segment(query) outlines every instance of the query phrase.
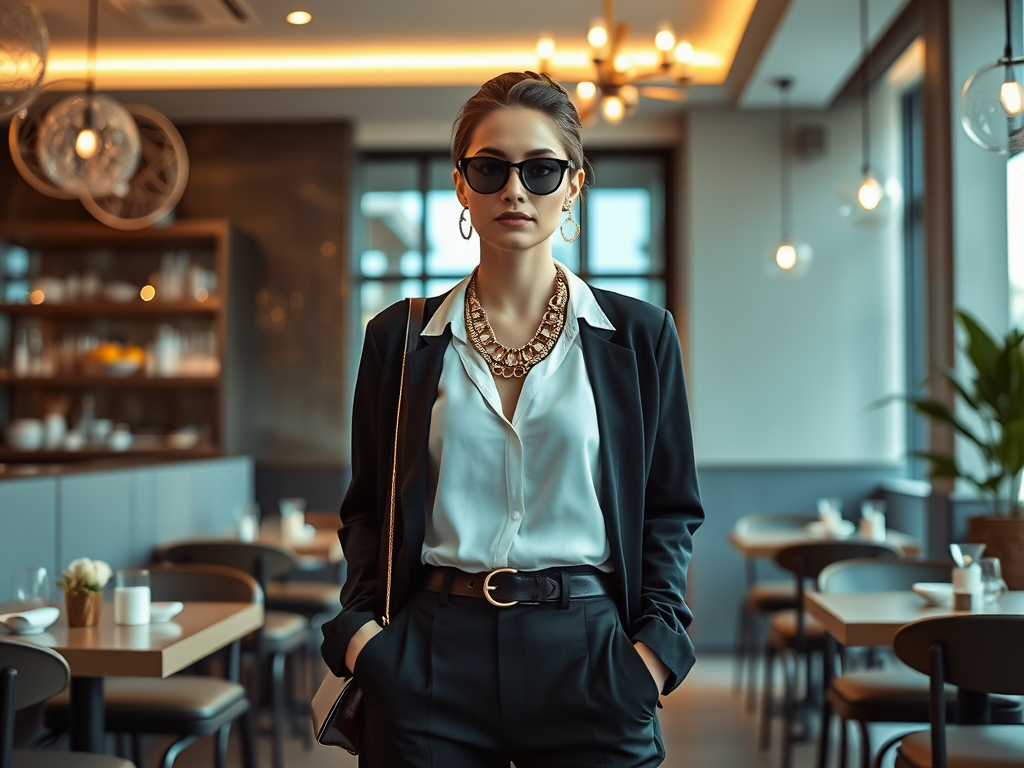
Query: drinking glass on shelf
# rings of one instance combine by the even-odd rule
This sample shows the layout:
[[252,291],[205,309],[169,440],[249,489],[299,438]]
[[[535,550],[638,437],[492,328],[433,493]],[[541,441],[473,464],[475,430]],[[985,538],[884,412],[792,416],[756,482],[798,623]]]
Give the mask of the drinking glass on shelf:
[[14,569],[13,578],[15,600],[27,609],[42,607],[50,604],[52,595],[52,579],[46,567],[38,566],[36,567],[26,567]]
[[1002,594],[1008,590],[1008,585],[1002,577],[1000,560],[995,557],[983,557],[979,559],[982,575],[982,601],[984,605],[994,604]]

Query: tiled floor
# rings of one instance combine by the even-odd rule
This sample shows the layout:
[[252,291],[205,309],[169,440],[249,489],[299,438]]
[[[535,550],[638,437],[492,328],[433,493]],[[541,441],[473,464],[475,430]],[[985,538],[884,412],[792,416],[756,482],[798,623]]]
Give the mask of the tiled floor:
[[[661,725],[665,735],[667,755],[663,768],[773,768],[778,765],[777,728],[773,733],[774,744],[770,753],[759,753],[756,748],[756,718],[744,711],[740,697],[730,691],[730,660],[724,656],[701,659],[683,685],[664,701],[664,709],[660,711]],[[357,760],[340,750],[316,747],[311,751],[304,750],[299,739],[289,738],[286,750],[286,768],[355,768]],[[189,748],[177,762],[178,768],[212,768],[212,745],[208,741]],[[815,765],[815,744],[808,743],[795,746],[794,768],[810,768]],[[260,741],[260,767],[270,768],[269,738],[263,736]],[[148,756],[145,768],[158,765],[158,754],[154,752]],[[239,766],[236,744],[233,739],[231,767]],[[876,743],[888,735],[880,731],[875,737]],[[855,753],[848,765],[858,765]]]

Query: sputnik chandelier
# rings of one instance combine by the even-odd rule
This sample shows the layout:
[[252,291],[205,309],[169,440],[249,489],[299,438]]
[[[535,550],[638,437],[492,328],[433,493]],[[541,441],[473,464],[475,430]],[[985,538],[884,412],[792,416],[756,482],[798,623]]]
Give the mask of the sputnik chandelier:
[[[678,42],[672,26],[666,22],[660,25],[654,38],[660,62],[656,67],[645,69],[637,68],[622,48],[630,30],[629,24],[615,20],[614,0],[603,0],[603,16],[592,20],[588,36],[594,71],[593,79],[579,82],[576,89],[576,101],[582,122],[587,122],[600,113],[607,122],[615,124],[635,114],[640,97],[683,103],[687,100],[686,86],[690,83],[689,68],[694,52],[689,42]],[[536,49],[541,72],[560,80],[550,69],[555,51],[555,43],[551,36],[545,35],[538,41]]]

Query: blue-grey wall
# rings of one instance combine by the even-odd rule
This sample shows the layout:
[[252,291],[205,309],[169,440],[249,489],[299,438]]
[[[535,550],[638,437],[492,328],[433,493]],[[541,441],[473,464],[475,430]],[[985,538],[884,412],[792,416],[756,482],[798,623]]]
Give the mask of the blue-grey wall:
[[111,471],[93,471],[48,477],[11,479],[0,482],[0,603],[13,598],[12,575],[15,568],[44,565],[56,577],[71,560],[81,557],[106,560],[114,569],[142,565],[150,561],[154,546],[177,538],[232,529],[236,509],[252,500],[253,464],[249,457],[232,457]]

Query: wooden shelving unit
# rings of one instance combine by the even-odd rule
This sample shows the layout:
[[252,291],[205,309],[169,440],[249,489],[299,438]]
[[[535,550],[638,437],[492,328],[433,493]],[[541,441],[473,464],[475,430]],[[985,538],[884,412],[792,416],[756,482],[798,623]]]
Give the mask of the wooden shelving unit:
[[[188,250],[190,262],[216,273],[216,288],[206,300],[144,301],[140,298],[125,302],[93,300],[68,303],[13,304],[0,302],[0,350],[7,349],[6,359],[0,357],[0,463],[81,461],[108,458],[205,458],[240,451],[246,414],[246,376],[238,370],[242,354],[250,354],[254,334],[253,287],[240,287],[235,268],[242,261],[249,267],[258,254],[251,240],[232,229],[226,220],[191,220],[139,231],[118,231],[99,224],[52,222],[0,224],[0,247],[20,246],[29,252],[30,278],[47,277],[63,279],[70,273],[96,272],[102,281],[144,284],[147,275],[157,270],[163,253]],[[15,335],[21,327],[39,328],[49,341],[83,332],[131,343],[153,338],[161,323],[188,331],[212,332],[221,374],[214,376],[152,376],[139,371],[126,375],[105,375],[88,371],[73,374],[14,376],[12,361]],[[196,426],[203,430],[204,441],[194,448],[146,447],[117,452],[104,449],[15,451],[3,443],[3,432],[12,418],[41,418],[43,405],[58,396],[80,405],[87,392],[98,403],[96,417],[127,423],[133,431],[169,433],[186,426]],[[74,404],[69,424],[75,424]]]
[[158,318],[179,315],[216,315],[223,309],[222,302],[215,297],[203,302],[150,302],[136,301],[123,303],[107,302],[97,302],[66,304],[0,304],[0,314],[24,317],[32,317],[52,319],[96,317],[100,316],[114,318]]

